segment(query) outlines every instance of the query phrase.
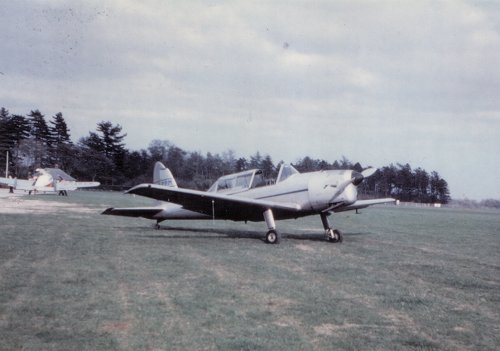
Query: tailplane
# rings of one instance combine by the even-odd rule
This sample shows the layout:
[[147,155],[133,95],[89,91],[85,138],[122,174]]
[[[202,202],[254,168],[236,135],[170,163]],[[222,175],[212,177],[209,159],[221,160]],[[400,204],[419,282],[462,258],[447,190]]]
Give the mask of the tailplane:
[[153,183],[156,184],[171,187],[177,188],[178,187],[176,182],[170,170],[164,166],[161,162],[157,161],[155,164],[153,178]]

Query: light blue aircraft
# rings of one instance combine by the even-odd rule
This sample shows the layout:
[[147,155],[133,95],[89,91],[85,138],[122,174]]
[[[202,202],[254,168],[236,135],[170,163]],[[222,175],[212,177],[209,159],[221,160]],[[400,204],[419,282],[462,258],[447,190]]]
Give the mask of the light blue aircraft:
[[265,221],[268,230],[265,236],[267,242],[273,244],[279,243],[282,235],[277,231],[275,220],[297,218],[312,215],[319,215],[325,231],[326,240],[332,242],[342,242],[342,232],[331,227],[328,217],[334,213],[365,208],[371,205],[395,202],[392,198],[357,200],[357,187],[363,180],[376,172],[376,168],[369,168],[360,173],[352,170],[334,170],[300,173],[291,165],[281,165],[276,181],[272,184],[266,183],[261,170],[255,169],[221,177],[206,191],[179,188],[170,170],[157,161],[154,171],[153,183],[137,185],[126,192],[159,200],[158,205],[151,207],[117,208],[108,208],[102,214],[145,218],[156,220],[156,227],[160,228],[159,223],[165,220],[196,219],[220,219],[238,221]]

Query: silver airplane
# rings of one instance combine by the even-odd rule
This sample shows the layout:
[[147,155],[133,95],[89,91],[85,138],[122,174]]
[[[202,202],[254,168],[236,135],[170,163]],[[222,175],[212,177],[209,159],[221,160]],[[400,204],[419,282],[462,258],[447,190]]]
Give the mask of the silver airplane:
[[96,187],[101,184],[98,182],[82,182],[78,181],[60,169],[58,168],[44,168],[46,169],[37,168],[34,175],[31,179],[19,179],[10,177],[6,178],[0,177],[0,183],[11,187],[12,189],[28,191],[29,193],[44,192],[56,192],[60,195],[67,195],[67,191],[73,191],[79,188],[88,187]]
[[172,174],[161,162],[156,162],[154,171],[153,184],[141,184],[130,189],[126,193],[139,195],[159,200],[158,205],[151,207],[119,208],[108,208],[102,214],[145,218],[156,220],[156,229],[160,228],[159,223],[165,220],[196,219],[220,219],[238,221],[265,221],[268,230],[265,236],[266,241],[271,244],[279,244],[282,235],[277,231],[275,220],[290,219],[319,214],[325,231],[326,240],[332,242],[342,242],[342,233],[337,229],[332,228],[328,218],[332,213],[366,208],[371,205],[394,202],[392,198],[357,200],[357,187],[363,180],[376,172],[376,168],[369,168],[360,173],[352,170],[334,170],[300,173],[292,165],[282,164],[274,184],[269,184],[265,181],[262,170],[255,169],[220,177],[207,191],[192,190],[178,187]]

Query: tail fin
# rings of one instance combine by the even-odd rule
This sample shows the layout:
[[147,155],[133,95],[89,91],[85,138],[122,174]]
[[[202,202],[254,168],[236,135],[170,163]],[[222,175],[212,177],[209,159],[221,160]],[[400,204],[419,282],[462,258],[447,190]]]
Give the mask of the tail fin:
[[170,170],[164,166],[161,162],[156,162],[155,164],[153,178],[153,183],[165,186],[177,188],[178,187],[176,182]]

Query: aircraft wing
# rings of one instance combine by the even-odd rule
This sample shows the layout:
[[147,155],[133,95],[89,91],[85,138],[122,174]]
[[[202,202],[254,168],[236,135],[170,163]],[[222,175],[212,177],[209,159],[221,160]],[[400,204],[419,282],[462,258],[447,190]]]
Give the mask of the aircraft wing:
[[263,220],[263,212],[271,208],[276,218],[283,217],[292,217],[301,210],[300,205],[294,204],[278,203],[274,202],[248,198],[233,195],[229,195],[178,188],[169,187],[151,184],[141,184],[127,191],[127,193],[135,194],[167,202],[175,203],[181,205],[185,209],[203,214],[218,219],[228,219],[238,221],[259,221]]
[[57,183],[56,188],[59,192],[59,190],[64,190],[73,191],[79,188],[90,187],[96,187],[100,185],[100,183],[98,182],[84,182],[66,181],[62,181]]
[[75,184],[77,188],[90,187],[96,187],[100,185],[100,182],[85,182],[77,181]]
[[395,202],[396,200],[392,198],[379,198],[381,199],[362,200],[358,200],[353,203],[353,204],[342,207],[343,206],[333,209],[333,212],[340,212],[365,208],[372,205],[388,203]]
[[0,184],[3,184],[9,186],[14,186],[14,183],[16,180],[17,179],[9,178],[0,177]]
[[33,184],[35,180],[27,180],[12,178],[0,178],[0,183],[5,185],[14,187],[18,190],[33,190],[34,188]]
[[103,215],[113,215],[131,217],[140,217],[148,219],[154,219],[154,216],[161,212],[164,208],[154,207],[138,207],[132,208],[109,208],[102,212]]

